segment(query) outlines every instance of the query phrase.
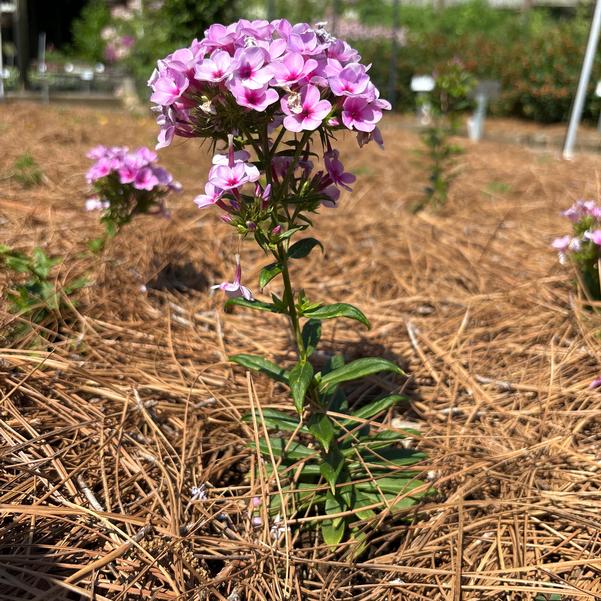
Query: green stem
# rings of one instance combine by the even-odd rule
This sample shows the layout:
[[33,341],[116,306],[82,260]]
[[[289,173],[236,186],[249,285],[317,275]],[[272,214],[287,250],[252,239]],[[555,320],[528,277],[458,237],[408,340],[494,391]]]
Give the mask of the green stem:
[[292,329],[293,337],[296,343],[297,348],[297,352],[299,359],[305,358],[305,349],[303,343],[299,317],[297,311],[294,298],[294,294],[291,283],[288,264],[288,256],[283,244],[280,242],[277,248],[277,258],[282,267],[282,274],[284,286],[284,299],[288,306],[288,313]]

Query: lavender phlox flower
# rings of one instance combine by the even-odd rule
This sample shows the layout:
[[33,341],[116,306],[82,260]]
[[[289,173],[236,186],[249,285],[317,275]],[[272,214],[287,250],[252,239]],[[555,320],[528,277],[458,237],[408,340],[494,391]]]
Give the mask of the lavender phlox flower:
[[237,29],[238,25],[234,24],[227,26],[220,24],[213,24],[205,31],[204,46],[208,49],[223,49],[233,54],[235,48],[235,44],[240,38],[240,34]]
[[348,184],[355,183],[356,177],[352,174],[344,171],[344,167],[342,163],[339,159],[339,150],[330,150],[324,154],[324,161],[326,169],[333,183],[337,186],[339,186],[351,192],[352,190]]
[[270,69],[265,66],[269,55],[263,48],[256,47],[238,49],[234,57],[233,66],[233,82],[254,89],[263,88],[269,82],[272,77]]
[[197,196],[194,201],[198,208],[205,208],[217,204],[223,194],[223,190],[214,186],[212,183],[208,182],[205,185],[205,193]]
[[340,70],[336,75],[332,76],[329,80],[330,87],[333,93],[337,96],[356,96],[364,93],[370,81],[370,79],[365,66],[358,63],[351,63]]
[[288,86],[306,78],[317,68],[318,64],[316,60],[310,58],[305,60],[301,54],[297,53],[287,53],[281,60],[271,63],[268,68],[272,74],[276,85],[281,86]]
[[601,246],[601,229],[596,229],[594,230],[585,232],[584,234],[584,238],[591,241],[595,244],[599,246]]
[[268,106],[276,103],[279,99],[278,93],[274,90],[265,85],[259,88],[249,87],[241,83],[234,83],[230,86],[230,90],[238,105],[261,112],[266,110]]
[[326,100],[321,100],[319,90],[316,86],[309,84],[301,89],[300,96],[300,111],[295,104],[290,105],[287,97],[282,98],[281,103],[282,110],[287,116],[284,120],[283,124],[286,129],[290,131],[297,132],[304,130],[315,130],[320,126],[332,107],[330,102]]
[[111,205],[107,200],[102,200],[98,197],[90,197],[85,202],[85,210],[88,211],[105,210]]
[[209,58],[205,58],[202,63],[196,65],[195,70],[195,79],[202,81],[218,82],[222,81],[230,75],[232,71],[232,59],[228,52],[221,50],[215,50]]
[[237,253],[235,258],[236,262],[236,269],[233,282],[224,282],[220,284],[212,286],[212,289],[219,289],[225,292],[229,298],[234,298],[241,297],[249,301],[255,300],[252,293],[247,287],[241,285],[241,272],[240,257]]
[[164,106],[169,106],[179,99],[188,87],[189,81],[184,74],[169,67],[167,70],[160,74],[158,78],[154,81],[153,86],[154,91],[151,97],[151,101]]

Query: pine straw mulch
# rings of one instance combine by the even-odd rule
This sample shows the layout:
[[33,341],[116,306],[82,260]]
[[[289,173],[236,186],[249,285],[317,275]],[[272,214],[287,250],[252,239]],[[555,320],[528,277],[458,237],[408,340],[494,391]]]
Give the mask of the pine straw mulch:
[[[288,408],[284,390],[227,363],[227,354],[244,351],[290,360],[290,344],[277,318],[240,310],[225,315],[220,296],[209,294],[209,286],[231,276],[235,239],[214,213],[197,211],[190,201],[204,182],[209,159],[196,142],[178,143],[163,155],[188,190],[174,200],[172,220],[138,219],[98,259],[84,255],[85,241],[99,233],[96,216],[83,213],[85,152],[92,144],[152,144],[155,128],[151,119],[115,112],[12,105],[0,107],[0,173],[7,173],[17,155],[29,150],[47,175],[43,185],[26,191],[10,179],[0,179],[0,242],[28,250],[37,245],[67,257],[58,280],[91,271],[96,282],[81,294],[74,319],[60,325],[61,336],[52,347],[0,349],[0,600],[324,599],[599,599],[601,590],[601,394],[588,388],[599,372],[601,322],[571,294],[570,275],[559,267],[548,241],[567,227],[557,212],[578,197],[599,197],[599,160],[592,156],[565,163],[550,155],[486,143],[469,147],[447,209],[410,216],[402,206],[418,194],[423,180],[415,163],[416,137],[388,119],[386,153],[372,147],[358,151],[352,138],[342,143],[346,164],[359,175],[355,191],[334,211],[323,210],[317,225],[327,253],[297,266],[294,276],[316,300],[353,302],[364,310],[374,325],[369,332],[350,322],[327,326],[322,355],[342,350],[348,358],[371,355],[390,356],[406,367],[409,379],[372,378],[352,392],[355,403],[383,392],[404,390],[411,400],[385,418],[397,427],[412,423],[423,432],[413,443],[429,454],[422,470],[440,492],[413,511],[367,523],[370,548],[354,562],[346,548],[332,553],[316,539],[300,541],[291,534],[274,543],[266,514],[262,528],[251,524],[252,499],[278,493],[275,485],[248,478],[258,461],[247,445],[258,433],[240,419],[252,406]],[[245,282],[254,282],[263,258],[243,244]],[[194,500],[191,487],[206,486],[206,499]],[[0,321],[7,327],[13,319],[2,306]]]

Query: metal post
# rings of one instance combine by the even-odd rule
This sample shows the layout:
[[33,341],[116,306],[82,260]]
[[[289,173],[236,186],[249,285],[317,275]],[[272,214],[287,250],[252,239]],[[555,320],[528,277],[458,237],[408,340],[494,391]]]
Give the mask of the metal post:
[[397,66],[398,47],[399,19],[399,0],[393,0],[392,7],[392,33],[391,54],[389,70],[388,95],[388,99],[394,108],[396,101]]
[[0,101],[4,99],[4,66],[3,62],[2,43],[2,28],[1,24],[2,20],[2,11],[0,7]]
[[582,115],[583,110],[586,97],[586,93],[594,61],[599,39],[601,28],[601,0],[596,0],[595,9],[589,33],[588,41],[578,86],[571,112],[569,125],[567,131],[563,151],[563,159],[569,159],[573,158],[573,150],[576,139],[577,131]]
[[19,70],[19,76],[22,89],[26,89],[29,87],[28,72],[30,60],[29,52],[28,19],[28,13],[27,0],[17,0],[17,9],[16,13],[17,21],[17,25],[16,29],[17,35],[17,55]]

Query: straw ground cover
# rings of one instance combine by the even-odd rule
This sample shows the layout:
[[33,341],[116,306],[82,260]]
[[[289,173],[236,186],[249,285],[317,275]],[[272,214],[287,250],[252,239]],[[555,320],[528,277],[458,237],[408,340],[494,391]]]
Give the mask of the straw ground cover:
[[[601,599],[601,394],[587,388],[599,372],[601,322],[571,294],[570,275],[561,268],[548,244],[566,228],[558,212],[579,197],[599,198],[599,158],[585,156],[568,165],[550,155],[487,143],[468,148],[445,210],[412,216],[403,208],[421,193],[425,176],[414,163],[418,136],[402,131],[392,117],[385,129],[386,154],[371,146],[359,152],[353,139],[343,143],[349,168],[360,174],[354,193],[316,224],[328,251],[298,276],[311,296],[331,303],[342,298],[362,307],[374,326],[368,333],[350,323],[325,328],[323,357],[344,347],[349,359],[376,354],[402,363],[410,378],[374,377],[349,393],[355,403],[401,389],[410,399],[383,421],[422,432],[408,443],[428,452],[421,469],[439,492],[406,515],[364,523],[371,545],[357,560],[304,538],[302,548],[291,532],[274,544],[265,499],[279,490],[264,468],[257,479],[246,479],[259,460],[246,444],[263,434],[261,409],[287,407],[286,391],[227,362],[227,354],[246,351],[285,360],[291,344],[263,316],[237,310],[224,320],[220,297],[209,295],[209,287],[231,275],[216,272],[235,244],[228,227],[192,205],[210,159],[196,142],[178,143],[165,151],[163,161],[188,190],[171,201],[172,219],[142,218],[129,225],[99,258],[85,253],[86,242],[101,232],[95,216],[83,213],[85,152],[93,144],[152,144],[156,130],[152,119],[118,112],[11,105],[0,108],[0,243],[29,251],[36,245],[67,259],[57,274],[57,284],[90,272],[95,282],[82,291],[52,348],[5,345],[0,351],[0,599],[508,599]],[[35,158],[44,174],[42,185],[26,189],[5,174],[25,150]],[[258,253],[245,259],[246,281],[254,281],[264,260]],[[14,320],[2,303],[0,318],[4,333]],[[256,421],[246,425],[240,416],[254,408]]]

